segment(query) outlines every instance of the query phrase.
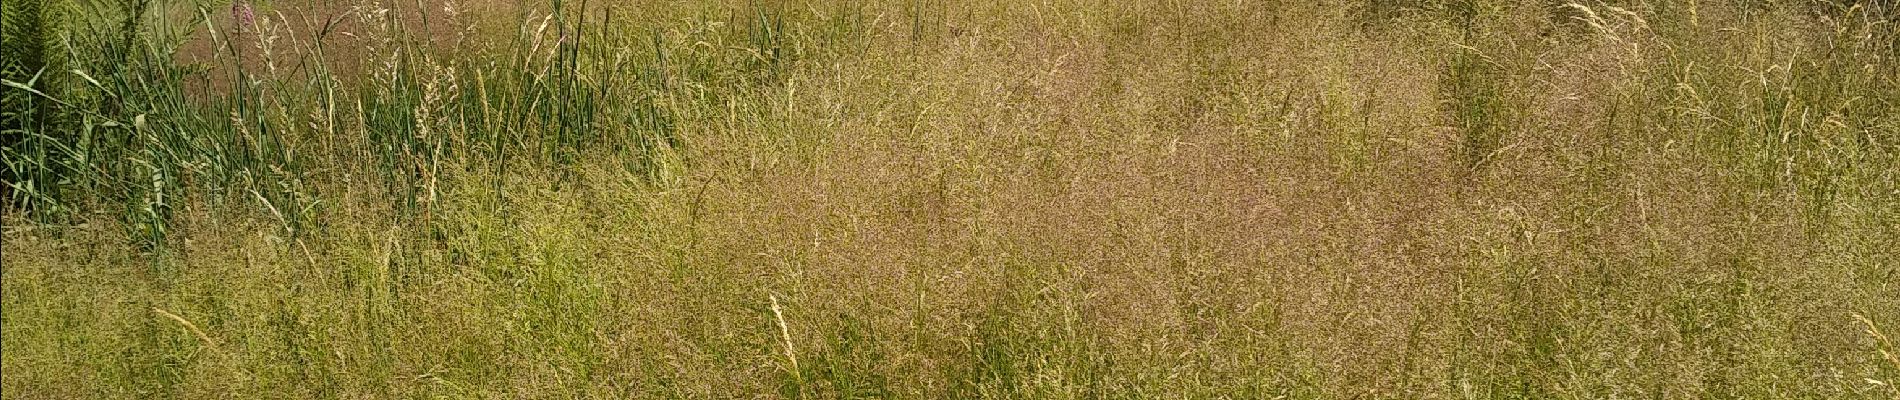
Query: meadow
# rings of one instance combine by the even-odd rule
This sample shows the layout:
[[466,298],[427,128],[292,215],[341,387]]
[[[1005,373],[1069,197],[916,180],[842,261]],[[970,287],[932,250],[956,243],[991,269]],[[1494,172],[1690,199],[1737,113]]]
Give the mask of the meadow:
[[11,399],[136,398],[1798,399],[1900,399],[1900,4],[1877,0],[1222,0],[1218,1],[440,0],[7,0],[0,4],[0,121],[5,197],[0,253],[0,397]]

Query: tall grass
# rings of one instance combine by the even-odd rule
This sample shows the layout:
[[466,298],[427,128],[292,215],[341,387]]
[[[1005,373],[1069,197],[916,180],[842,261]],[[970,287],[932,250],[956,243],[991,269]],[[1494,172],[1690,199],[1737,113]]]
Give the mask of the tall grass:
[[1251,398],[1889,398],[1900,394],[1890,327],[1900,322],[1900,118],[1900,59],[1892,6],[1879,2],[1744,1],[940,2],[843,3],[815,1],[294,2],[183,3],[130,0],[0,2],[4,14],[5,248],[0,388],[20,398],[286,397]]

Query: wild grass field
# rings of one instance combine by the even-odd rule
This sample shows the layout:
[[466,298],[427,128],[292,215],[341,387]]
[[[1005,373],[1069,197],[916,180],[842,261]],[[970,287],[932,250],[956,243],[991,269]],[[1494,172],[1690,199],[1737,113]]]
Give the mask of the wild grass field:
[[1900,5],[1878,0],[829,1],[825,0],[10,0],[0,3],[5,199],[0,285],[0,397],[11,399],[134,398],[1772,399],[1900,399]]

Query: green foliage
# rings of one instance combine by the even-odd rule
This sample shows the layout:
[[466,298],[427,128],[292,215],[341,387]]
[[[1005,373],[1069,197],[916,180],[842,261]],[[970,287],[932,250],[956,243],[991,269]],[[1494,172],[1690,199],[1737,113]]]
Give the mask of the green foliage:
[[4,208],[23,207],[58,208],[56,183],[64,166],[60,158],[66,139],[49,128],[58,123],[59,116],[49,98],[63,93],[61,85],[65,77],[70,4],[64,0],[22,0],[0,3],[0,52],[7,55],[0,59],[0,82],[7,82],[6,88],[0,88],[0,153],[6,161],[0,179],[5,185],[0,191],[5,203]]
[[31,75],[43,69],[56,69],[64,66],[67,51],[63,44],[66,36],[72,6],[66,0],[23,0],[8,2],[0,6],[0,22],[5,24],[0,30],[0,51],[5,51],[9,55],[5,62],[9,68],[7,79],[19,82],[29,81]]

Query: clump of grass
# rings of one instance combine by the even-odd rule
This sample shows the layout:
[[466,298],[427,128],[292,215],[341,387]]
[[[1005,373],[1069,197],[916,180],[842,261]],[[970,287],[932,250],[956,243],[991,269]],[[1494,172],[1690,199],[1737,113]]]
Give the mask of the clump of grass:
[[1511,119],[1506,113],[1508,109],[1504,102],[1502,82],[1498,71],[1499,67],[1477,48],[1461,47],[1450,61],[1445,74],[1443,88],[1449,107],[1450,117],[1461,136],[1461,143],[1457,158],[1466,169],[1475,170],[1487,164],[1502,146],[1504,134],[1510,130],[1507,124]]
[[1457,158],[1467,171],[1474,171],[1489,163],[1503,146],[1505,134],[1516,129],[1510,124],[1519,117],[1508,114],[1516,108],[1507,103],[1505,67],[1480,47],[1496,41],[1489,19],[1496,13],[1488,3],[1474,0],[1450,2],[1443,11],[1448,14],[1460,38],[1444,68],[1440,81],[1440,91],[1448,110],[1447,114],[1453,126],[1460,134],[1460,144]]
[[[684,1],[662,7],[614,2],[369,2],[347,7],[293,0],[250,3],[252,15],[226,15],[226,5],[135,1],[76,6],[53,43],[63,66],[7,70],[6,204],[0,383],[8,396],[78,398],[329,397],[1206,398],[1883,398],[1900,365],[1879,321],[1893,321],[1900,129],[1890,8],[1865,2],[1818,9],[1805,3],[1595,2],[1371,1],[1340,4]],[[1864,310],[1857,323],[1826,317],[1843,306]]]

